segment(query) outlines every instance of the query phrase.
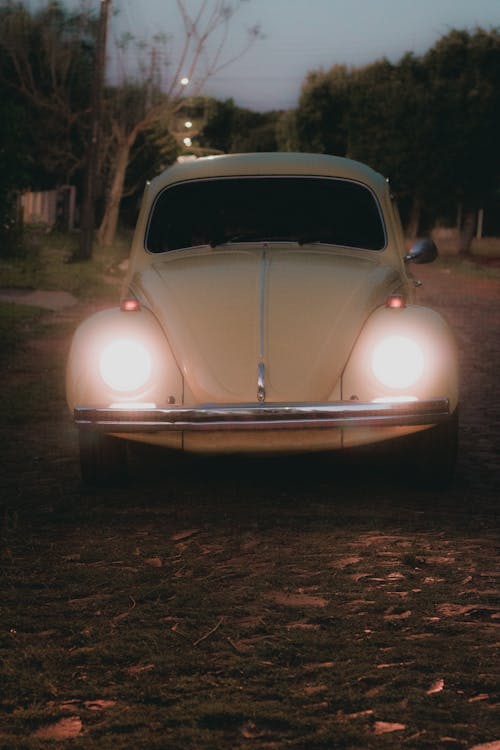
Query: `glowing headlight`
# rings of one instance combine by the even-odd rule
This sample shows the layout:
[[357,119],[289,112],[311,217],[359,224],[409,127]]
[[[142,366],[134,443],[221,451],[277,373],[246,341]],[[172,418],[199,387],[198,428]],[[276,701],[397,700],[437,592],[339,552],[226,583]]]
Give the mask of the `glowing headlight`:
[[372,355],[372,370],[376,378],[384,385],[391,388],[407,388],[417,382],[424,370],[424,357],[421,348],[412,340],[403,336],[395,335],[384,339],[374,348]]
[[100,373],[106,384],[114,390],[122,392],[133,391],[142,386],[148,381],[152,370],[152,360],[148,351],[139,343],[130,339],[118,339],[104,348],[100,355],[99,366]]

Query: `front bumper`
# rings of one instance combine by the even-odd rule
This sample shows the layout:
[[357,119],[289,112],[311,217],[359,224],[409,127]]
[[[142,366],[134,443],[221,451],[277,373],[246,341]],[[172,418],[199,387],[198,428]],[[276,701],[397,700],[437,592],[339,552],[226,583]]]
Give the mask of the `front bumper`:
[[112,433],[219,430],[269,430],[327,428],[433,425],[446,421],[450,415],[448,398],[436,398],[427,400],[399,403],[371,403],[353,402],[312,403],[226,404],[222,405],[206,404],[195,407],[180,406],[145,408],[87,407],[79,406],[74,409],[75,424],[81,429],[89,429]]

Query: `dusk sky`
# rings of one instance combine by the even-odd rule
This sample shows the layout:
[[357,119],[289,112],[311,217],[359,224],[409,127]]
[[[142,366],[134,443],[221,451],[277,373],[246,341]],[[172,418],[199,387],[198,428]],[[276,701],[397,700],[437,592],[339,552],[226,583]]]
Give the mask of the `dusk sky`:
[[[333,64],[363,65],[385,56],[395,63],[407,50],[422,54],[452,28],[500,27],[500,0],[247,0],[232,21],[231,51],[238,49],[244,42],[246,29],[257,23],[261,24],[265,36],[240,60],[224,70],[206,88],[206,93],[223,99],[233,97],[238,105],[260,110],[288,108],[296,105],[302,83],[308,71],[322,67],[328,70]],[[161,29],[175,33],[179,26],[175,0],[115,0],[115,8],[121,8],[119,16],[120,25],[138,33],[152,34]],[[198,7],[201,0],[187,0],[192,8]]]
[[[262,111],[296,106],[302,83],[308,71],[320,68],[328,69],[337,63],[357,67],[384,57],[396,63],[407,50],[421,55],[452,28],[467,29],[500,27],[500,0],[246,0],[232,22],[227,52],[230,57],[244,44],[247,28],[259,23],[265,36],[241,59],[224,70],[206,86],[204,93],[222,99],[233,98],[238,105]],[[181,25],[175,0],[113,0],[114,16],[110,34],[127,31],[146,38],[160,31],[170,32],[177,41],[181,38]],[[99,0],[82,0],[87,7],[99,9]],[[188,7],[198,9],[203,0],[186,0]],[[79,0],[68,0],[67,4],[76,5]]]

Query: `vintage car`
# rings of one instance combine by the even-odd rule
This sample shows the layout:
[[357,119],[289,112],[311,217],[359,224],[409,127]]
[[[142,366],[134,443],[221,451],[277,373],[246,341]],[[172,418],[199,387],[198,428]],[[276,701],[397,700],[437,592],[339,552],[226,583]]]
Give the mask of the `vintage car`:
[[415,283],[406,264],[430,262],[437,254],[431,240],[419,241],[406,256],[399,217],[386,179],[365,165],[343,158],[314,154],[262,153],[208,157],[170,167],[147,185],[134,237],[120,306],[94,314],[76,329],[67,365],[67,400],[79,431],[82,475],[85,481],[102,482],[125,475],[128,441],[142,441],[176,451],[208,454],[325,452],[399,439],[414,433],[407,455],[416,468],[413,477],[444,484],[451,478],[455,460],[458,420],[458,384],[455,342],[448,326],[439,313],[415,303]]

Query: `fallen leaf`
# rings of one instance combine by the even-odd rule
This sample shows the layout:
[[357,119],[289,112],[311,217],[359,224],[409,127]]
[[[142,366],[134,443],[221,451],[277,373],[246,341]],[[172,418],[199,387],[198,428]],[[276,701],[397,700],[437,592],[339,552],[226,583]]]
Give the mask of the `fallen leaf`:
[[59,711],[66,711],[75,712],[76,706],[80,704],[80,701],[77,699],[73,699],[71,700],[67,700],[62,703],[58,704],[53,701],[49,702],[48,706],[52,708],[56,706]]
[[262,737],[264,733],[260,730],[257,727],[253,721],[247,721],[243,726],[241,730],[241,734],[243,738],[248,739],[254,739]]
[[304,671],[310,672],[314,671],[318,669],[326,669],[333,668],[337,663],[333,661],[325,661],[325,662],[305,664],[303,667]]
[[33,733],[33,736],[39,739],[46,740],[53,740],[60,741],[78,736],[81,732],[83,726],[79,716],[71,716],[59,720],[58,722],[41,727]]
[[486,700],[490,699],[489,698],[489,694],[483,693],[482,693],[468,699],[468,702],[471,703]]
[[303,706],[303,710],[310,711],[308,712],[322,710],[329,707],[329,705],[328,701],[321,701],[321,702],[313,704],[308,704]]
[[287,630],[293,630],[293,629],[309,631],[312,630],[319,630],[321,626],[319,624],[302,621],[290,623],[285,626]]
[[343,714],[344,719],[355,719],[373,715],[374,711],[370,709],[366,709],[368,710],[365,710],[348,714]]
[[264,618],[259,615],[249,615],[237,620],[236,623],[240,628],[252,628],[264,624]]
[[444,679],[438,679],[432,684],[426,692],[427,695],[430,695],[441,692],[444,688]]
[[306,606],[311,607],[324,607],[328,604],[328,600],[321,597],[312,596],[307,594],[280,592],[271,592],[267,597],[274,600],[277,604],[285,606],[298,607]]
[[86,709],[94,711],[98,711],[113,707],[117,702],[113,700],[100,699],[96,700],[90,701],[85,701],[83,704]]
[[191,530],[187,530],[179,532],[171,536],[170,539],[172,541],[180,541],[188,538],[200,532],[200,529],[189,529]]
[[158,567],[162,567],[162,562],[161,558],[157,557],[152,557],[154,558],[148,558],[144,560],[144,563],[150,566],[160,568]]
[[384,616],[384,620],[389,621],[399,620],[403,620],[408,618],[411,616],[412,612],[408,610],[401,613],[393,613],[385,614]]
[[446,617],[451,617],[464,614],[466,615],[475,611],[490,611],[495,612],[497,608],[490,605],[475,604],[465,605],[460,605],[451,603],[447,603],[438,606],[437,609],[440,614]]
[[374,734],[379,735],[396,731],[400,731],[406,729],[406,725],[398,723],[393,723],[381,721],[376,721],[374,725]]
[[330,568],[342,569],[346,567],[358,563],[363,559],[361,557],[353,555],[354,556],[347,556],[342,558],[338,560],[334,560],[326,566]]
[[432,633],[420,633],[416,634],[412,634],[405,636],[406,640],[418,640],[430,638],[434,637]]
[[469,748],[469,750],[500,750],[500,740],[497,740],[489,742],[473,746],[473,747]]

